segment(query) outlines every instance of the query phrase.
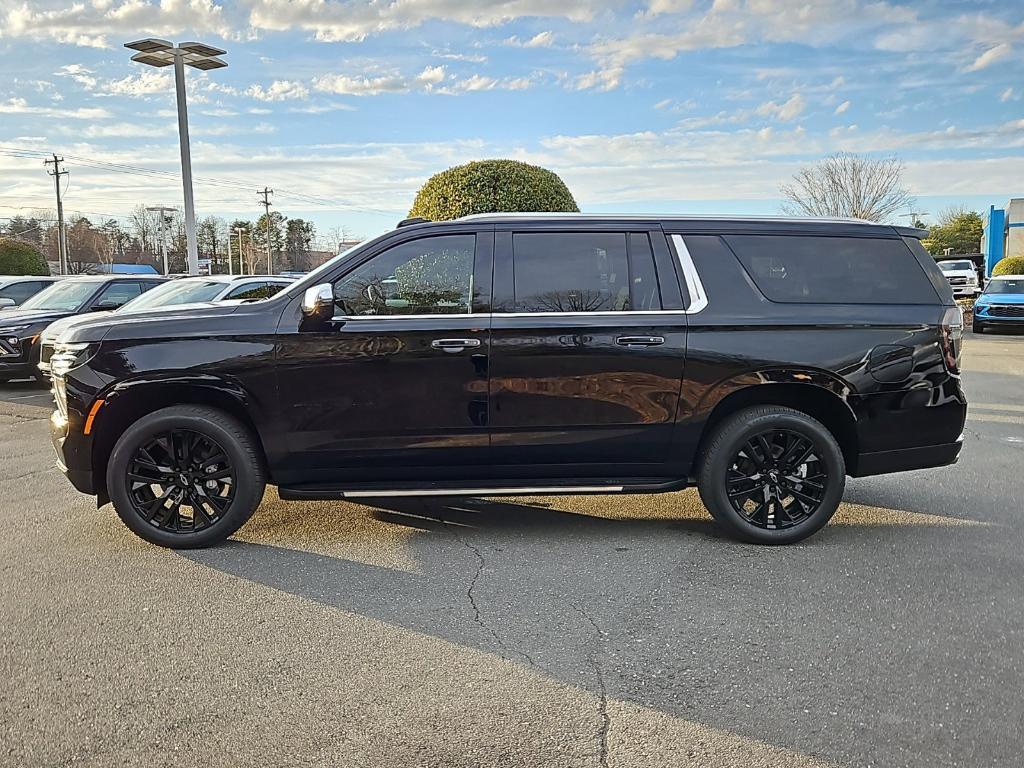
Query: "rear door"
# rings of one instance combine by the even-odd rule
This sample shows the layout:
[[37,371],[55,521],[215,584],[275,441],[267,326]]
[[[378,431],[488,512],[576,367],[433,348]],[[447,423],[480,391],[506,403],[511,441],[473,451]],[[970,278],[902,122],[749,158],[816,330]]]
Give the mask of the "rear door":
[[686,346],[686,327],[677,279],[660,226],[590,226],[586,230],[516,229],[511,225],[495,235],[494,306],[489,391],[492,454],[497,465],[515,465],[535,477],[613,473],[619,476],[658,475],[667,456],[676,415]]

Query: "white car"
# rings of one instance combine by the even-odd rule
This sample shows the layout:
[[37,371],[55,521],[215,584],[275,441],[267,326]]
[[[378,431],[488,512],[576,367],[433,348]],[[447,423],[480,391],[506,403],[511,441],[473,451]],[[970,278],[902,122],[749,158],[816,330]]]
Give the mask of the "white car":
[[980,291],[977,269],[972,261],[967,259],[938,261],[938,265],[951,286],[955,297],[969,296],[973,297],[978,295]]
[[0,275],[0,310],[16,307],[37,293],[48,287],[61,278],[57,276],[10,276]]
[[269,298],[294,282],[293,278],[278,276],[241,276],[215,275],[213,276],[186,277],[170,281],[148,291],[111,312],[102,313],[94,312],[82,315],[74,315],[51,323],[40,336],[40,357],[39,368],[47,378],[49,374],[49,360],[55,340],[66,330],[79,322],[85,322],[103,314],[118,315],[167,307],[210,302],[228,302],[258,301]]

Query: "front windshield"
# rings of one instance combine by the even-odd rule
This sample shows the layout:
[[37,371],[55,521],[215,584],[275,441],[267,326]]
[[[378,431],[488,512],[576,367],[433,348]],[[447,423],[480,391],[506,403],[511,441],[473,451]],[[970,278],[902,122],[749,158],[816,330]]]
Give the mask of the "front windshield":
[[1024,278],[1020,279],[1006,280],[992,280],[984,290],[984,294],[988,295],[993,294],[1024,294]]
[[968,270],[973,268],[972,262],[968,261],[952,261],[950,262],[940,262],[939,265],[943,271],[955,271]]
[[76,311],[82,307],[95,291],[97,286],[96,282],[68,279],[57,283],[43,290],[23,303],[18,309],[31,310]]
[[201,279],[181,279],[156,287],[123,305],[117,312],[131,312],[173,305],[204,302],[214,300],[224,287],[224,282]]

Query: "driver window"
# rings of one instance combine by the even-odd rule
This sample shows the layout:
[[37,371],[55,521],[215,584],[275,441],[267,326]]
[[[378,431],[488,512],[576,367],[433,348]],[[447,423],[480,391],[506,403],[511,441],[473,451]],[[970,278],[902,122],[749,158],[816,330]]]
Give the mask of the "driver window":
[[423,238],[398,245],[378,255],[334,283],[334,295],[337,312],[347,316],[370,315],[469,314],[472,308],[475,235],[467,234]]

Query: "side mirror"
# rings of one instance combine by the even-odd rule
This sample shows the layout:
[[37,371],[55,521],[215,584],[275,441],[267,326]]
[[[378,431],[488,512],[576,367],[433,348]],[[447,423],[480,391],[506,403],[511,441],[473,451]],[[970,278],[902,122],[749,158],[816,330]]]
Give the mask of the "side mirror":
[[115,302],[104,302],[95,305],[91,307],[90,311],[112,311],[117,309],[123,304]]
[[304,293],[301,308],[304,315],[311,318],[328,319],[333,316],[334,306],[334,297],[332,284],[320,284],[307,289]]
[[0,309],[4,309],[9,308],[15,306],[14,300],[10,298],[5,297],[0,299]]

